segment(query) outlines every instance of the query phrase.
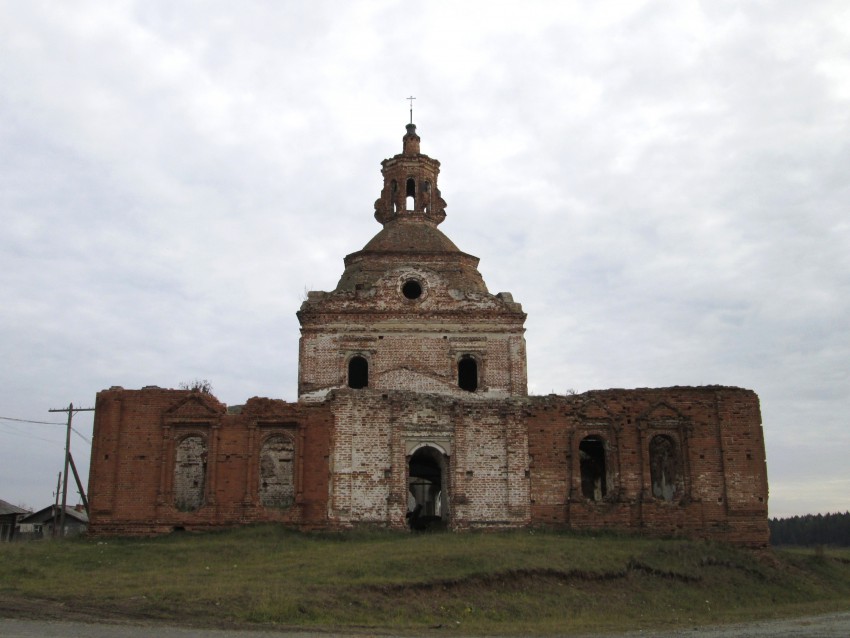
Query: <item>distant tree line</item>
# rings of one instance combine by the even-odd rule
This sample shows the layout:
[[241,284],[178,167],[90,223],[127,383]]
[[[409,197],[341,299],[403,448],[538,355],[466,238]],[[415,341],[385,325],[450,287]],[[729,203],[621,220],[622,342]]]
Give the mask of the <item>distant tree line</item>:
[[845,513],[806,515],[787,518],[777,518],[769,519],[770,537],[771,545],[788,545],[811,546],[817,545],[850,546],[850,511]]

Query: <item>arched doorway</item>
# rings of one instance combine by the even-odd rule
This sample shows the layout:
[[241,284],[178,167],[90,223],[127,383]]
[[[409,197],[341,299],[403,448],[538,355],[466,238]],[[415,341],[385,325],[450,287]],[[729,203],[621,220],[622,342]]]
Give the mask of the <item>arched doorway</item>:
[[448,458],[442,450],[428,444],[418,448],[410,455],[408,463],[408,507],[407,520],[411,529],[418,530],[445,528],[449,517],[447,469]]

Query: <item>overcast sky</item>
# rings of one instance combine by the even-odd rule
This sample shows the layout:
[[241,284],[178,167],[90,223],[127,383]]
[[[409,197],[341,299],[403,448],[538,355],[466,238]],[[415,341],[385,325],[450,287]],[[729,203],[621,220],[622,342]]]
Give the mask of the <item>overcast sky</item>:
[[[51,502],[63,459],[64,427],[7,420],[66,421],[50,408],[92,407],[98,390],[209,380],[221,401],[236,405],[255,395],[295,400],[299,330],[295,314],[307,290],[332,290],[342,272],[344,255],[360,249],[379,229],[372,208],[381,188],[380,161],[400,152],[411,94],[423,152],[442,161],[440,185],[449,215],[441,228],[463,251],[476,255],[490,292],[510,291],[527,313],[529,387],[534,395],[594,389],[716,384],[748,387],[760,395],[767,449],[771,516],[850,510],[850,8],[846,1],[599,2],[219,1],[62,2],[0,0],[0,417],[0,499],[42,508]],[[92,413],[75,415],[74,458],[87,476]]]

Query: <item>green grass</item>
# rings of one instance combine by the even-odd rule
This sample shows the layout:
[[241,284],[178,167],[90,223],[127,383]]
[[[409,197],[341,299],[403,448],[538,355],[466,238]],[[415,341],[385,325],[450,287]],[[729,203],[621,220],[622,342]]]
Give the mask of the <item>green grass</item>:
[[846,553],[809,550],[751,552],[718,544],[681,540],[662,540],[606,534],[573,534],[524,530],[504,533],[422,534],[361,530],[342,534],[303,534],[269,525],[205,534],[180,534],[150,539],[92,539],[0,545],[0,613],[15,613],[17,601],[52,601],[93,616],[157,619],[204,626],[271,624],[295,627],[378,628],[417,631],[434,627],[458,629],[465,633],[536,633],[661,628],[850,609],[850,561]]

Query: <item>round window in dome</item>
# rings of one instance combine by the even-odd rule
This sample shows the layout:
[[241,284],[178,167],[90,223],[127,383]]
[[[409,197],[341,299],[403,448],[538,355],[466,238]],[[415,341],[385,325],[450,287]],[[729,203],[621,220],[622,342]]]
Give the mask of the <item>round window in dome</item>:
[[421,297],[423,292],[422,286],[420,282],[414,279],[409,279],[402,286],[402,293],[404,297],[410,300],[415,300]]

